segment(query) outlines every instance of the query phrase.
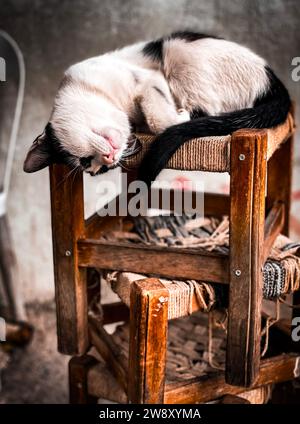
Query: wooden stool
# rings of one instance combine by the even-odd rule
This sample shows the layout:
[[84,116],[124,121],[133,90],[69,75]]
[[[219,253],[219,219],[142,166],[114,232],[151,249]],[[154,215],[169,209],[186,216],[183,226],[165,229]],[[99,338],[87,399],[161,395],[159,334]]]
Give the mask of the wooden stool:
[[[78,173],[72,179],[67,179],[68,167],[54,164],[50,169],[52,217],[58,334],[58,345],[60,352],[67,354],[82,354],[87,352],[91,342],[96,343],[94,335],[98,332],[97,341],[101,340],[101,329],[90,326],[89,338],[88,309],[87,269],[93,268],[136,272],[180,279],[196,279],[214,283],[229,284],[229,296],[226,371],[226,383],[242,387],[267,384],[281,369],[285,379],[292,378],[298,356],[289,356],[283,366],[284,357],[260,363],[262,280],[262,267],[279,232],[287,235],[290,203],[293,132],[293,120],[290,115],[284,124],[272,130],[240,130],[226,138],[220,137],[218,150],[218,137],[214,138],[214,160],[212,161],[209,139],[199,139],[199,143],[193,143],[193,149],[201,149],[202,164],[214,163],[209,170],[221,172],[231,172],[230,196],[205,193],[205,215],[217,215],[230,214],[230,255],[226,255],[196,251],[192,249],[165,248],[127,244],[120,242],[111,242],[99,238],[107,231],[120,228],[120,217],[101,218],[96,214],[85,221],[84,217],[83,184],[82,174]],[[180,388],[164,389],[164,355],[167,332],[167,303],[168,293],[156,280],[148,279],[143,283],[137,283],[131,295],[131,350],[137,355],[129,361],[128,395],[130,402],[196,402],[205,387],[197,382],[187,384]],[[104,311],[104,323],[123,320],[127,313],[124,304],[105,306]],[[119,369],[119,378],[127,386],[127,374],[119,364],[120,358],[111,356],[112,349],[107,354],[108,363],[114,363],[114,369]],[[174,155],[171,167],[182,163],[186,165],[184,147]],[[224,385],[223,376],[214,382],[216,390],[219,383]],[[192,148],[186,143],[187,149]]]

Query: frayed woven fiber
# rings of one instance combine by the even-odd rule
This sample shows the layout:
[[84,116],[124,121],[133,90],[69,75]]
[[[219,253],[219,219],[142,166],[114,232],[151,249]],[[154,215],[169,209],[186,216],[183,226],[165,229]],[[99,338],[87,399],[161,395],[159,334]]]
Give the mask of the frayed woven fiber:
[[[165,168],[172,169],[190,171],[226,172],[230,172],[230,147],[231,135],[206,137],[190,140],[178,149],[168,162]],[[149,149],[156,137],[149,134],[132,134],[132,145],[125,154],[122,160],[122,165],[126,169],[134,169],[138,168],[143,158]],[[285,122],[277,127],[267,130],[268,137],[267,154],[268,160],[273,154],[294,130],[294,121],[290,113]]]
[[[166,369],[166,379],[167,383],[185,381],[198,377],[215,374],[217,370],[209,364],[208,357],[209,357],[208,346],[208,318],[206,314],[197,313],[187,318],[182,318],[170,321],[168,329],[168,339]],[[222,366],[225,364],[226,346],[226,334],[222,329],[215,327],[213,333],[211,352],[215,362]],[[118,326],[112,336],[113,340],[116,345],[120,346],[121,352],[127,358],[128,356],[129,328],[128,323]]]
[[[140,244],[166,246],[175,248],[180,247],[199,249],[199,254],[203,251],[214,251],[229,255],[229,221],[227,215],[220,219],[213,217],[200,218],[196,216],[190,217],[184,215],[179,217],[174,216],[138,217],[133,219],[131,231],[118,232],[117,238],[129,243]],[[300,244],[293,243],[287,237],[279,235],[263,268],[263,296],[268,300],[300,289],[300,258],[297,252],[300,251]],[[201,300],[201,292],[213,286],[208,284],[204,290],[203,282],[185,281],[176,281],[161,279],[172,294],[172,298],[178,310],[170,312],[170,317],[177,316],[182,316],[190,313],[190,307],[191,297],[198,291],[198,301],[203,310],[208,310],[212,307]],[[116,273],[119,283],[113,283],[119,288],[115,290],[120,296],[120,290],[125,290],[126,294],[122,294],[121,298],[129,300],[129,284],[132,278],[141,279],[147,276],[128,273]],[[110,232],[107,236],[110,240],[114,240],[114,233]]]

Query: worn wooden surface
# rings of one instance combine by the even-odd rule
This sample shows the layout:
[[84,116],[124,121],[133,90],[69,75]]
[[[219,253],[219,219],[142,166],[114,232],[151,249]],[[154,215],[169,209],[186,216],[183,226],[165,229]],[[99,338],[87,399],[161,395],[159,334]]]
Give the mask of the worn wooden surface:
[[270,250],[274,243],[277,237],[281,232],[285,222],[285,207],[282,202],[278,202],[273,205],[266,218],[264,232],[264,248],[263,263],[267,260]]
[[[216,375],[207,378],[206,376],[197,378],[182,383],[172,383],[165,386],[164,403],[171,404],[188,404],[208,402],[228,396],[238,396],[245,393],[245,389],[241,387],[226,384],[223,373],[217,372]],[[259,375],[257,381],[252,388],[255,389],[265,385],[293,380],[300,374],[299,367],[300,357],[294,354],[284,354],[271,358],[262,360]],[[103,370],[102,364],[97,364],[90,369],[88,377],[90,392],[94,397],[103,397],[104,394],[110,400],[124,403],[127,401],[126,394],[115,380],[109,374],[107,369]],[[100,383],[107,374],[108,384]],[[112,387],[114,391],[109,390],[107,394],[107,386]]]
[[104,269],[124,271],[129,271],[148,274],[157,274],[163,277],[171,277],[193,279],[200,279],[204,281],[218,282],[228,284],[228,259],[226,255],[213,252],[200,252],[195,249],[175,248],[168,248],[156,246],[140,246],[126,243],[105,241],[87,239],[78,241],[79,264],[83,267],[98,267]]
[[148,279],[133,283],[131,290],[130,329],[129,356],[128,389],[128,397],[130,402],[135,403],[143,403],[150,404],[163,402],[165,377],[165,364],[166,356],[168,316],[168,291],[157,279]]
[[262,288],[263,243],[264,239],[265,193],[267,137],[265,131],[241,130],[232,135],[231,150],[231,184],[230,188],[231,196],[230,231],[230,272],[227,351],[226,370],[226,381],[231,384],[241,386],[249,386],[254,383],[259,370]]
[[291,198],[292,170],[294,135],[292,135],[274,154],[268,162],[267,181],[267,208],[270,209],[274,204],[276,202],[280,201],[284,203],[285,207],[285,218],[282,233],[287,236],[289,235],[289,222]]
[[100,303],[101,301],[101,276],[99,270],[98,270],[94,268],[87,268],[86,272],[87,288],[87,295],[88,307],[92,307],[92,305],[96,298]]
[[69,362],[69,396],[70,404],[82,404],[97,403],[97,398],[91,395],[88,390],[88,374],[89,370],[97,364],[97,360],[93,357],[89,355],[85,355],[80,357],[73,357]]
[[[245,390],[243,387],[230,385],[225,382],[224,375],[219,373],[214,377],[207,378],[201,377],[192,382],[188,382],[185,384],[174,383],[166,385],[164,400],[165,403],[174,404],[187,403],[187,404],[207,402],[221,397],[227,394],[237,395]],[[300,357],[294,354],[284,354],[279,356],[261,361],[260,371],[257,379],[252,388],[259,387],[263,385],[285,381],[293,380],[295,377],[300,375],[299,363]]]
[[22,347],[26,345],[31,342],[34,333],[34,329],[31,325],[26,322],[12,322],[6,321],[6,341],[0,344],[5,348],[5,346],[16,347]]
[[230,395],[226,395],[221,399],[220,404],[250,404],[250,401],[241,397],[237,395],[232,395],[228,394]]
[[[230,205],[229,196],[224,194],[216,193],[210,193],[206,192],[208,193],[203,193],[203,204],[204,208],[203,212],[206,216],[211,215],[218,216],[222,215],[229,214],[229,209]],[[192,211],[195,211],[197,203],[197,196],[194,191],[191,195],[191,203],[192,204],[188,205],[182,194],[181,202],[177,203],[176,198],[176,191],[173,189],[169,189],[169,203],[168,205],[170,210],[173,211],[179,208],[179,212],[184,211],[185,213],[192,212],[186,206],[192,206]],[[162,189],[152,189],[148,199],[149,208],[150,207],[157,209],[163,209],[163,200]],[[151,196],[153,196],[152,199],[158,199],[151,203]],[[202,212],[202,211],[198,211],[198,213]],[[155,191],[157,193],[154,195]]]
[[61,353],[68,354],[81,354],[85,352],[88,345],[87,318],[87,300],[86,273],[84,268],[79,268],[78,260],[77,239],[84,237],[84,214],[83,191],[83,180],[82,173],[78,173],[68,178],[70,170],[67,166],[54,164],[50,168],[50,179],[53,245],[53,251],[55,282],[55,291],[57,318],[58,348]]
[[115,217],[111,216],[103,217],[100,216],[96,213],[95,213],[85,220],[85,236],[88,238],[94,238],[96,239],[100,237],[103,231],[116,230],[121,229],[122,221],[120,217]]
[[128,321],[129,319],[129,308],[122,302],[114,302],[116,303],[112,303],[104,304],[102,305],[103,313],[103,322],[102,320],[103,325],[123,321]]
[[125,390],[127,390],[127,371],[128,367],[126,358],[120,351],[118,347],[100,323],[95,318],[89,317],[89,331],[91,343],[96,349],[109,366],[112,372],[116,378]]
[[114,376],[112,375],[110,370],[107,364],[100,362],[89,370],[88,375],[88,390],[89,394],[95,397],[107,400],[118,403],[124,404],[128,402],[127,395],[125,391]]

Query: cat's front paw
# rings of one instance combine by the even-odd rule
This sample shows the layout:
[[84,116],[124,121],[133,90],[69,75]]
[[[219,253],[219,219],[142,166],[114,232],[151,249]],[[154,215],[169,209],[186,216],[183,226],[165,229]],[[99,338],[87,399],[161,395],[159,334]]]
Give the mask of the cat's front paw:
[[180,123],[185,122],[190,120],[190,114],[187,110],[183,109],[178,109],[178,118],[179,118],[178,122]]

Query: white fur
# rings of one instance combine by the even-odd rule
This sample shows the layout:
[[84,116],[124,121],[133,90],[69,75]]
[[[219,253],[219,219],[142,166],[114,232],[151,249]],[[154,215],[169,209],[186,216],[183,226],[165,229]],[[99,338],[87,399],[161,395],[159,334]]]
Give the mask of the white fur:
[[247,48],[225,40],[205,38],[191,43],[176,39],[166,42],[164,51],[165,63],[164,71],[172,92],[185,109],[190,110],[199,107],[210,115],[215,115],[253,106],[255,99],[267,89],[268,79],[265,69],[266,61]]
[[130,123],[139,124],[141,119],[140,108],[145,116],[148,127],[153,133],[159,133],[169,126],[189,120],[189,113],[195,108],[200,108],[209,114],[218,114],[252,106],[256,98],[267,89],[268,79],[265,69],[265,61],[248,49],[232,42],[215,39],[203,39],[193,42],[177,39],[164,42],[164,68],[160,70],[160,65],[142,54],[142,49],[145,43],[140,43],[78,63],[67,70],[64,79],[55,99],[51,120],[55,133],[66,150],[78,157],[95,156],[89,171],[96,172],[102,165],[104,155],[108,154],[111,148],[105,136],[115,130],[114,134],[119,134],[118,145],[119,149],[115,156],[115,163],[119,160],[126,146],[130,131]]

